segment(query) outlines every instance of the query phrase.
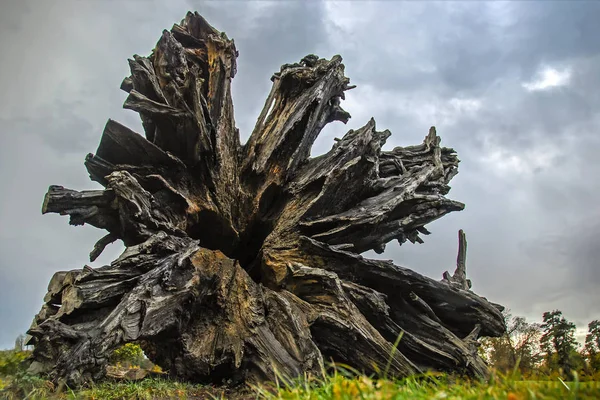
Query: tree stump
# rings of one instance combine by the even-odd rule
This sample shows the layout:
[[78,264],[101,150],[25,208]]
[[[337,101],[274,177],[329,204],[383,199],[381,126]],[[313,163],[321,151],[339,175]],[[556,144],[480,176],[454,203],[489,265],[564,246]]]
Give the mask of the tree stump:
[[[343,362],[369,374],[387,369],[390,375],[405,376],[430,370],[485,376],[488,368],[477,354],[478,336],[499,336],[505,331],[500,307],[473,293],[466,278],[464,235],[456,274],[437,281],[389,262],[364,259],[360,254],[370,249],[381,253],[389,241],[422,243],[421,235],[429,234],[424,225],[450,212],[464,209],[464,204],[445,198],[459,162],[454,149],[442,147],[433,126],[422,144],[382,151],[390,131],[377,131],[374,120],[338,139],[328,153],[311,159],[309,150],[322,128],[331,121],[346,122],[351,116],[339,106],[345,91],[351,89],[340,55],[328,60],[310,54],[297,63],[284,65],[272,76],[273,86],[247,144],[241,145],[234,117],[230,86],[236,71],[237,51],[233,42],[206,22],[198,13],[189,13],[181,23],[163,32],[151,56],[129,59],[131,74],[120,87],[129,93],[123,107],[139,112],[145,137],[109,119],[95,154],[88,154],[85,164],[91,179],[101,184],[104,190],[78,191],[50,185],[41,210],[70,216],[70,225],[89,224],[107,231],[89,255],[92,261],[113,241],[121,239],[127,250],[108,266],[57,272],[51,280],[41,309],[28,332],[34,346],[32,370],[48,374],[52,380],[77,385],[103,377],[111,350],[127,342],[140,342],[147,356],[173,376],[197,382],[269,381],[277,374],[291,378],[307,372],[319,373],[325,361]],[[393,342],[402,334],[396,352]]]

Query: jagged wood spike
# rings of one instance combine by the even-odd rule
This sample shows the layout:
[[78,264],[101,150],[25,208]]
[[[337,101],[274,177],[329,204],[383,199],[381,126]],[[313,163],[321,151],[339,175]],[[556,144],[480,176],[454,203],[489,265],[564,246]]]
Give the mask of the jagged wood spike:
[[443,281],[456,287],[463,290],[471,290],[471,281],[466,278],[466,257],[467,245],[466,236],[462,228],[458,233],[459,242],[457,260],[457,265],[454,273],[451,277],[448,271],[443,272]]
[[[443,147],[433,126],[421,144],[382,151],[391,131],[377,131],[374,119],[336,140],[328,153],[311,159],[310,150],[322,127],[333,121],[347,122],[351,116],[339,105],[350,85],[340,55],[328,60],[310,54],[297,63],[284,65],[272,76],[273,86],[248,142],[242,146],[234,120],[231,87],[238,54],[233,42],[196,13],[188,13],[182,22],[163,32],[151,56],[129,59],[131,74],[120,85],[129,95],[123,106],[139,112],[146,138],[109,119],[96,154],[88,154],[84,163],[91,177],[106,189],[80,192],[51,185],[41,211],[70,215],[72,225],[89,224],[109,232],[95,244],[89,258],[93,261],[110,241],[122,240],[127,249],[109,265],[55,273],[41,308],[28,332],[34,347],[31,371],[45,374],[59,384],[78,385],[104,377],[111,350],[126,342],[140,342],[147,356],[174,377],[200,382],[270,381],[277,373],[292,378],[307,372],[319,373],[325,361],[343,362],[369,374],[388,368],[395,377],[427,371],[456,371],[481,378],[488,370],[475,350],[478,336],[499,336],[505,331],[500,307],[468,290],[465,270],[466,240],[461,232],[457,271],[440,282],[389,262],[370,260],[359,255],[368,249],[382,252],[389,241],[423,243],[421,236],[430,234],[425,225],[453,211],[463,210],[464,204],[445,198],[459,163],[455,150]],[[404,336],[393,356],[393,344],[400,333]]]

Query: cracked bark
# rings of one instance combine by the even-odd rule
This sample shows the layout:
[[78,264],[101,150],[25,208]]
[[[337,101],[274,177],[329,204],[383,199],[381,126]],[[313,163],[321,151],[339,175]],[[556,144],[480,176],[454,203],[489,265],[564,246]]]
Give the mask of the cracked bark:
[[[48,374],[51,379],[76,385],[105,376],[109,353],[124,342],[139,341],[150,358],[175,377],[201,382],[273,380],[276,371],[292,378],[306,372],[320,372],[323,361],[345,362],[367,373],[384,370],[392,353],[389,374],[404,376],[430,370],[459,372],[484,377],[488,370],[476,351],[478,335],[499,336],[505,331],[500,307],[471,292],[465,269],[466,241],[461,231],[457,272],[439,282],[388,262],[365,259],[360,254],[370,249],[381,253],[389,241],[423,243],[421,236],[430,234],[424,225],[465,206],[445,197],[459,162],[455,150],[440,146],[440,138],[432,126],[421,145],[381,150],[391,132],[377,131],[374,120],[338,139],[328,153],[311,159],[310,148],[323,127],[334,120],[346,123],[351,116],[339,106],[345,91],[351,89],[340,55],[327,60],[309,54],[298,63],[284,65],[272,78],[273,86],[248,142],[242,146],[235,123],[230,88],[236,69],[237,52],[234,42],[208,24],[199,14],[188,13],[182,22],[163,32],[151,56],[129,59],[131,74],[120,86],[129,94],[124,106],[140,113],[145,137],[109,119],[95,154],[89,154],[84,162],[91,178],[105,189],[81,192],[51,185],[41,211],[69,215],[71,225],[88,224],[107,231],[90,252],[92,262],[113,241],[121,239],[127,248],[111,265],[56,273],[29,332],[34,349],[31,370]],[[399,334],[404,334],[396,353],[391,348]]]

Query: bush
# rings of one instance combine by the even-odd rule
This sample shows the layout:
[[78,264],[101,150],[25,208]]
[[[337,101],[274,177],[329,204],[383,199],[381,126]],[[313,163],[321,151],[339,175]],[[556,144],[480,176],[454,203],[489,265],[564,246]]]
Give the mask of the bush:
[[0,351],[0,375],[6,376],[9,375],[13,375],[20,371],[23,367],[23,362],[29,357],[30,353],[29,351],[3,350],[5,351]]
[[127,365],[139,365],[143,363],[145,358],[144,353],[142,349],[138,344],[134,343],[127,343],[114,351],[111,357],[111,362],[116,363]]
[[14,399],[49,399],[53,394],[55,388],[53,384],[49,381],[37,376],[28,374],[23,371],[18,371],[12,378],[9,384],[5,385],[0,392],[0,398],[11,400]]

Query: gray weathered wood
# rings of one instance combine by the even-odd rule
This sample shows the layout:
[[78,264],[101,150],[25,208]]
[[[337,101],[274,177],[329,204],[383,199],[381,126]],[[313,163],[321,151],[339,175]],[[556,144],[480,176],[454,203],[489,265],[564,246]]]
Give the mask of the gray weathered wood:
[[466,257],[467,245],[466,236],[463,230],[459,230],[458,236],[459,238],[459,246],[457,258],[457,266],[455,272],[451,277],[448,271],[444,271],[442,281],[454,286],[460,289],[465,290],[469,290],[472,286],[470,280],[466,278]]

